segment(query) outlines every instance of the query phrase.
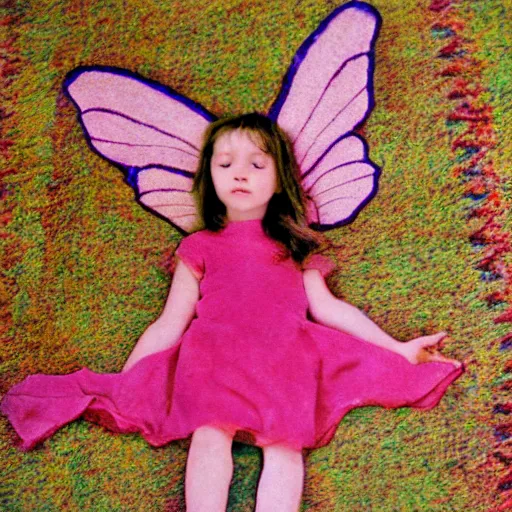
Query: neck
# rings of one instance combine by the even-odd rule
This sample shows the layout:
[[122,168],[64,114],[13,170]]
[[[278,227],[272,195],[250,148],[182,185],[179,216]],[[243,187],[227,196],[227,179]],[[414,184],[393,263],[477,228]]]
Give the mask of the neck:
[[234,220],[228,220],[225,225],[225,229],[229,232],[238,233],[242,232],[244,233],[248,232],[257,233],[263,233],[264,231],[263,225],[261,219],[257,219]]
[[228,220],[228,224],[236,223],[251,222],[257,223],[258,221],[261,225],[262,221],[262,219],[256,218],[254,219],[234,219]]

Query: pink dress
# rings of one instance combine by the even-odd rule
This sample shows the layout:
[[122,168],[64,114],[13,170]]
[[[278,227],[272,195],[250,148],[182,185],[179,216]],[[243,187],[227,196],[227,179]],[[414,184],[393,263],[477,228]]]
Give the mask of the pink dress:
[[[194,318],[179,343],[169,349],[143,358],[126,373],[98,374],[86,368],[71,374],[56,376],[39,374],[28,377],[9,391],[0,406],[22,439],[22,449],[28,450],[67,423],[81,416],[117,432],[138,432],[152,445],[159,446],[188,436],[201,425],[215,425],[243,436],[243,440],[261,446],[283,442],[296,449],[321,447],[330,441],[342,417],[352,408],[366,406],[431,408],[438,403],[449,384],[462,374],[462,369],[446,363],[411,364],[397,354],[336,330],[313,322],[307,316],[308,303],[303,284],[302,269],[290,258],[282,260],[280,246],[266,235],[259,220],[230,222],[221,232],[199,231],[183,239],[176,253],[200,279],[200,297]],[[302,268],[317,268],[326,276],[334,265],[326,258],[318,255],[309,258]]]

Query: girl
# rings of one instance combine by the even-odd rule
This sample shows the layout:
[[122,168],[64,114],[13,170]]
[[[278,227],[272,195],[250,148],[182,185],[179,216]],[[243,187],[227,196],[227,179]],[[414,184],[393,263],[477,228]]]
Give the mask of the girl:
[[406,343],[396,341],[355,308],[333,297],[323,280],[333,266],[327,258],[313,254],[324,240],[305,225],[305,199],[299,183],[297,168],[289,142],[278,126],[261,114],[250,114],[212,123],[207,132],[193,186],[204,228],[183,239],[176,253],[177,263],[169,295],[161,316],[143,333],[120,374],[97,374],[86,369],[64,376],[33,375],[9,391],[2,403],[2,411],[7,414],[28,449],[74,418],[82,416],[120,432],[139,432],[155,447],[193,434],[185,475],[187,511],[225,511],[232,472],[231,443],[235,437],[263,447],[264,465],[258,488],[256,511],[296,511],[300,505],[304,473],[302,449],[320,447],[330,441],[341,418],[353,407],[369,405],[430,408],[437,404],[449,384],[463,372],[462,365],[432,349],[446,333],[417,338]]

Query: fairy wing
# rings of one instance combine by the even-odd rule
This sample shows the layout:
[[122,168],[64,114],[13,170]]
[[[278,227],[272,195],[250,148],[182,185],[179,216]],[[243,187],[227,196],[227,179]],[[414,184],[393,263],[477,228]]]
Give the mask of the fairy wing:
[[77,108],[80,120],[90,147],[103,157],[119,166],[125,173],[127,183],[133,187],[138,201],[153,212],[169,220],[181,230],[190,231],[197,222],[196,208],[191,193],[193,175],[196,169],[203,135],[209,123],[216,118],[203,107],[169,88],[123,69],[100,66],[78,68],[69,73],[64,82],[64,89]]
[[[269,113],[291,136],[301,171],[303,185],[309,198],[308,219],[310,224],[324,230],[351,221],[376,192],[379,168],[369,160],[367,146],[363,138],[353,132],[364,120],[373,106],[372,77],[374,64],[373,47],[381,21],[378,12],[370,6],[361,2],[349,2],[329,15],[300,47],[284,79],[282,89]],[[92,149],[124,170],[127,182],[133,187],[139,202],[185,231],[190,231],[198,221],[195,206],[191,193],[192,178],[197,166],[202,137],[207,125],[216,118],[201,106],[169,88],[123,69],[94,66],[77,68],[67,76],[63,87],[77,108],[87,140]]]
[[351,221],[376,193],[380,169],[369,160],[367,144],[363,138],[354,132],[364,121],[373,107],[373,96],[374,46],[381,23],[381,17],[373,7],[362,2],[352,1],[333,11],[305,41],[298,50],[283,82],[281,90],[268,115],[288,133],[294,145],[294,150],[300,169],[303,187],[308,197],[308,222],[318,229],[326,230]]

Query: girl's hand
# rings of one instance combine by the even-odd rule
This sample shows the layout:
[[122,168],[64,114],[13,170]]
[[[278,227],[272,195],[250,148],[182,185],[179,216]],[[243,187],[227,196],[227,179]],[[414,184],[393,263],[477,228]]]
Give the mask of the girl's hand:
[[440,332],[435,334],[421,337],[411,340],[403,344],[403,347],[401,347],[400,354],[413,364],[419,364],[429,362],[440,362],[453,364],[457,367],[461,367],[462,363],[456,360],[445,357],[437,350],[432,348],[448,335],[446,332]]

